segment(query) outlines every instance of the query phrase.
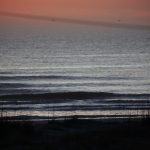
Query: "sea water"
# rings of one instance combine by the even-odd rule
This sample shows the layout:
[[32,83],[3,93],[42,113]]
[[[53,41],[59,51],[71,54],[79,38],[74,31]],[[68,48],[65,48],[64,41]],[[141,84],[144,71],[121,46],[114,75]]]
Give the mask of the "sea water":
[[[3,115],[12,116],[32,116],[36,117],[59,116],[69,116],[73,114],[80,116],[112,116],[116,115],[125,116],[129,114],[136,115],[139,113],[137,111],[143,111],[143,109],[149,109],[150,91],[150,30],[139,29],[99,27],[82,25],[71,25],[61,24],[50,24],[45,27],[39,26],[30,27],[22,26],[13,27],[9,26],[0,28],[0,102]],[[64,98],[62,93],[84,93],[86,96],[86,93],[110,93],[115,94],[114,96],[86,97],[87,98],[75,96],[75,98],[65,97]],[[57,93],[61,93],[62,97],[58,99],[54,98],[46,98],[41,96],[40,100],[32,99],[32,95],[47,94],[55,93],[57,97]],[[24,95],[30,95],[28,99],[24,99]],[[10,97],[14,95],[14,99]],[[9,97],[4,97],[9,94]]]

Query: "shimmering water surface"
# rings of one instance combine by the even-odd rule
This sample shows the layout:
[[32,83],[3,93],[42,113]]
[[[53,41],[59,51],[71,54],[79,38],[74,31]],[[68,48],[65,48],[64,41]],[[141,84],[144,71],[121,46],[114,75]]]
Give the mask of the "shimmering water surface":
[[[0,27],[0,99],[1,109],[9,116],[23,115],[32,116],[49,116],[54,115],[52,111],[55,111],[55,116],[61,116],[73,114],[80,115],[128,115],[130,110],[133,115],[137,114],[137,110],[141,110],[149,108],[150,92],[150,30],[126,29],[108,28],[77,25],[54,24],[44,27],[27,27],[19,26],[18,28],[14,27]],[[109,93],[114,93],[117,95],[94,97],[78,97],[72,98],[62,97],[56,100],[56,98],[46,98],[46,103],[44,96],[38,100],[32,99],[32,95],[50,93],[71,93],[77,92],[93,93],[98,93],[102,92]],[[26,94],[30,95],[28,99],[23,99]],[[14,95],[20,95],[20,97],[13,98],[10,97]],[[7,95],[11,95],[8,97],[4,97]],[[132,94],[132,96],[127,95]]]

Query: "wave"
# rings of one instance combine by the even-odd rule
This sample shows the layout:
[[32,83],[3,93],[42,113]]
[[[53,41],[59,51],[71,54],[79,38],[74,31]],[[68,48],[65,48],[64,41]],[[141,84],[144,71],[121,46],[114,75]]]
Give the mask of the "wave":
[[46,93],[30,94],[24,94],[8,95],[4,95],[0,96],[1,101],[2,100],[11,99],[9,100],[13,99],[14,101],[14,99],[18,100],[16,99],[23,100],[49,100],[54,99],[65,100],[76,99],[74,100],[85,99],[96,99],[100,98],[98,99],[111,98],[116,98],[114,97],[121,98],[138,98],[136,99],[145,98],[150,98],[150,94],[123,94],[115,93],[99,92],[58,92],[54,93]]
[[139,77],[129,77],[131,78],[125,77],[113,77],[107,76],[109,77],[105,76],[107,77],[90,76],[78,76],[62,75],[6,75],[4,76],[0,76],[0,80],[30,80],[35,79],[33,80],[38,79],[64,79],[62,80],[69,79],[91,79],[106,80],[106,79],[109,80],[132,80],[130,79],[134,80],[143,79]]
[[[64,115],[60,116],[35,116],[37,115],[33,116],[25,115],[22,115],[18,116],[14,116],[2,117],[1,120],[14,121],[14,120],[16,121],[20,120],[18,121],[29,121],[27,120],[34,121],[39,121],[43,120],[41,121],[46,120],[44,121],[50,120],[54,120],[55,118],[55,120],[74,119],[90,119],[94,120],[92,119],[98,120],[96,119],[100,120],[100,119],[104,121],[105,120],[110,119],[108,120],[112,119],[114,122],[116,119],[120,119],[128,121],[129,120],[129,116],[127,115],[91,115],[93,116],[89,115],[74,115],[64,116],[66,115],[62,116]],[[138,119],[142,118],[144,116],[140,115],[130,115],[130,118],[134,119],[133,118],[137,120]]]

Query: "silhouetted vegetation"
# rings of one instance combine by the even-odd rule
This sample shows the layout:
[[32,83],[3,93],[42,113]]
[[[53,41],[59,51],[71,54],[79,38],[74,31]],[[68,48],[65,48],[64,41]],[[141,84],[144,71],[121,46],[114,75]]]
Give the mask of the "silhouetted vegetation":
[[8,149],[15,150],[19,149],[24,150],[32,149],[39,150],[46,150],[50,149],[60,150],[58,149],[65,150],[71,150],[69,149],[76,150],[100,150],[98,149],[107,150],[131,150],[129,149],[143,150],[150,149],[150,145],[149,141],[150,135],[150,125],[145,122],[129,122],[131,123],[125,122],[106,122],[87,120],[68,120],[66,121],[59,121],[39,122],[6,122],[0,123],[0,145],[1,149],[6,150]]

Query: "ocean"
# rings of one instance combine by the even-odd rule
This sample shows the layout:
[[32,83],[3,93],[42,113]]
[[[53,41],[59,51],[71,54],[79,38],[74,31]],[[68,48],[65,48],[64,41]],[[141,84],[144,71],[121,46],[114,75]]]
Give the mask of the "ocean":
[[58,23],[53,23],[43,27],[39,25],[35,26],[27,26],[22,25],[16,26],[6,26],[0,27],[0,95],[1,117],[35,119],[62,118],[75,116],[81,118],[96,118],[129,117],[138,117],[144,114],[150,107],[150,30],[122,28],[100,27],[81,25],[70,25]]

